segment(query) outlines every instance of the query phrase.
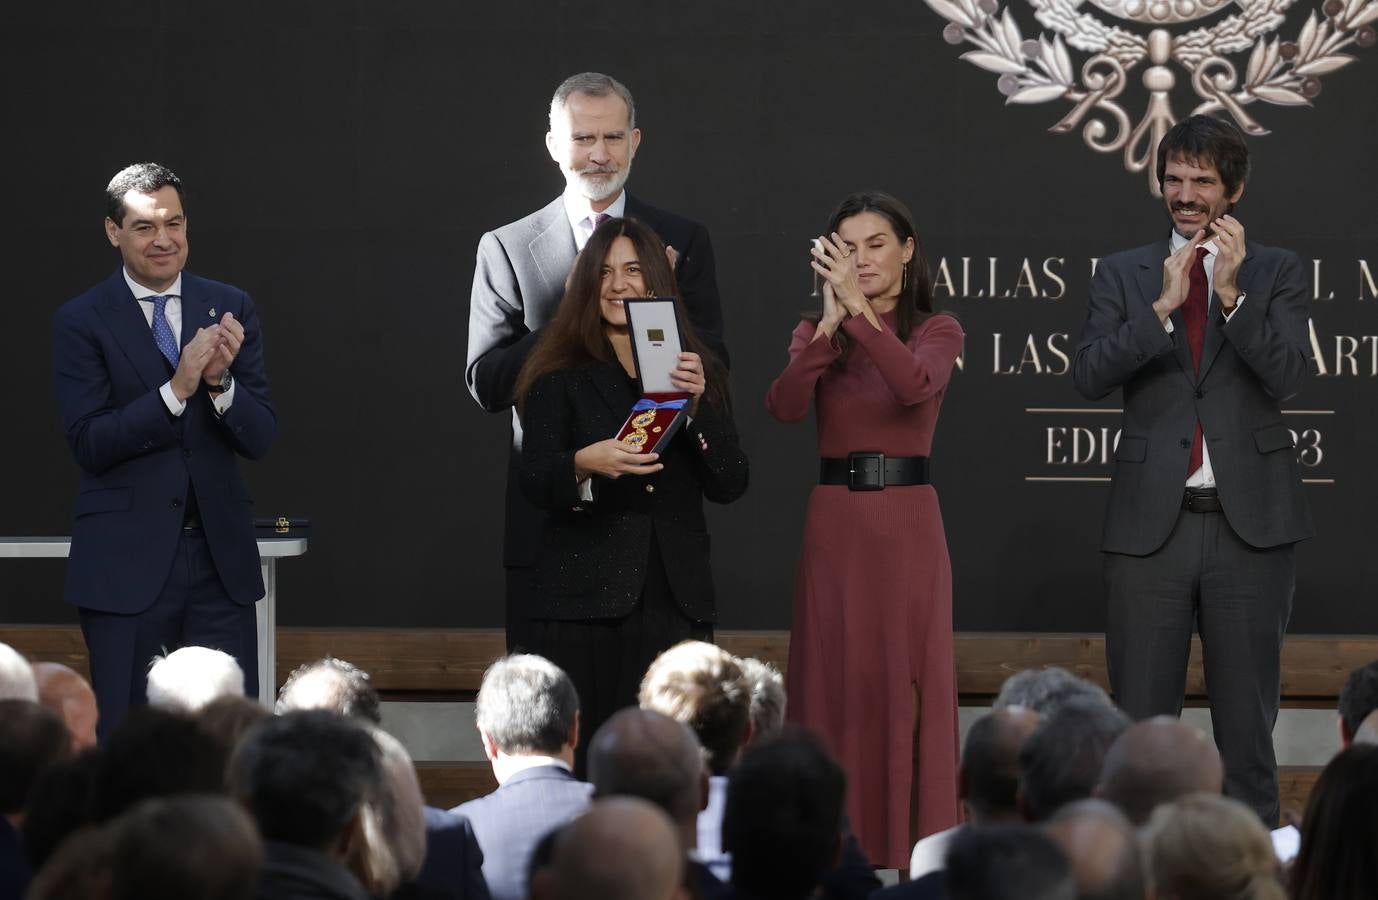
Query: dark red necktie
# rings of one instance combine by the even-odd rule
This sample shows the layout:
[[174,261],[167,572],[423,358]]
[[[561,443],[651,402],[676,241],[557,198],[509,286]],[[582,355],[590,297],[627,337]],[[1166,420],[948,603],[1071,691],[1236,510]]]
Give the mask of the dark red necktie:
[[[1187,340],[1196,373],[1199,377],[1206,327],[1209,289],[1204,260],[1208,252],[1205,248],[1199,246],[1196,250],[1196,259],[1189,272],[1189,288],[1187,298],[1182,308]],[[1191,446],[1188,471],[1188,477],[1203,465],[1203,433],[1198,419],[1196,424]]]

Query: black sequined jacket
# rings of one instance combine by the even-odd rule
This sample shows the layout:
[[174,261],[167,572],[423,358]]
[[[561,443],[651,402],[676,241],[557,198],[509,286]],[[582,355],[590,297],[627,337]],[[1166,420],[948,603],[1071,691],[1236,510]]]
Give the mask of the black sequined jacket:
[[617,365],[593,364],[550,374],[537,381],[527,395],[522,420],[524,435],[521,476],[523,492],[533,504],[548,511],[536,561],[536,593],[533,617],[571,620],[618,617],[632,611],[640,595],[653,538],[657,541],[675,599],[684,613],[697,621],[715,621],[715,599],[703,500],[728,504],[745,493],[749,467],[729,412],[701,403],[695,417],[673,438],[661,457],[664,468],[651,476],[592,477],[593,502],[581,500],[573,460],[578,449],[615,436],[638,397],[634,383]]

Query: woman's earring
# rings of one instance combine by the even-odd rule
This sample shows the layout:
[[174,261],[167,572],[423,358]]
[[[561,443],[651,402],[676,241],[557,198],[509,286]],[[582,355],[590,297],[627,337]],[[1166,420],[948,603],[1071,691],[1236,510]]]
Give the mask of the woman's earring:
[[902,290],[905,290],[907,287],[907,272],[908,266],[907,262],[902,264]]

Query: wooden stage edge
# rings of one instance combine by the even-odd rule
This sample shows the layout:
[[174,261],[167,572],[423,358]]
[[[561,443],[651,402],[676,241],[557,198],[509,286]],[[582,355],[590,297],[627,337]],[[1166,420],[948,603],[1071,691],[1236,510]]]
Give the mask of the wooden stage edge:
[[[330,654],[348,660],[369,672],[376,687],[387,696],[440,700],[473,698],[487,666],[505,651],[502,629],[283,628],[279,628],[277,669],[279,684],[294,667]],[[965,632],[954,635],[958,690],[964,703],[978,705],[994,696],[1007,676],[1026,668],[1058,665],[1107,688],[1103,635],[1090,633]],[[1378,658],[1378,635],[1294,635],[1287,638],[1282,657],[1283,705],[1333,709],[1347,673]],[[65,625],[0,625],[0,639],[31,659],[61,662],[81,672],[87,672],[85,646],[78,627]],[[486,762],[423,762],[416,765],[424,793],[432,805],[448,807],[491,791],[496,783]],[[789,634],[785,631],[718,630],[717,642],[733,653],[761,658],[787,668]],[[1280,771],[1284,810],[1302,811],[1320,770],[1314,767],[1285,767]],[[1200,643],[1194,640],[1187,681],[1188,701],[1199,701],[1205,695]]]
[[[505,651],[502,629],[317,628],[285,627],[278,629],[278,683],[297,665],[328,655],[346,659],[369,672],[376,687],[383,692],[471,695],[477,691],[485,668]],[[954,635],[958,690],[963,699],[975,702],[995,695],[1006,678],[1021,669],[1057,665],[1108,688],[1102,634],[1089,633],[993,632],[960,632]],[[1289,635],[1282,653],[1282,692],[1285,703],[1298,706],[1332,707],[1349,672],[1378,658],[1378,635]],[[84,673],[87,669],[85,648],[79,628],[73,625],[0,625],[0,638],[31,659],[62,662]],[[788,661],[788,631],[718,630],[716,641],[734,654],[759,657],[785,669]],[[1187,680],[1188,698],[1205,696],[1200,642],[1194,638]]]

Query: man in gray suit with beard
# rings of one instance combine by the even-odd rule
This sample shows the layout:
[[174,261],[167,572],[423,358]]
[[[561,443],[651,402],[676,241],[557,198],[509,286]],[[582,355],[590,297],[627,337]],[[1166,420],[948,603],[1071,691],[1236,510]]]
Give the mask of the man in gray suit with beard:
[[466,384],[478,403],[488,412],[511,412],[513,439],[508,475],[503,557],[507,573],[507,649],[518,649],[531,586],[531,573],[543,518],[523,497],[518,481],[521,428],[513,408],[513,390],[519,371],[543,328],[554,316],[575,257],[599,224],[609,217],[633,217],[652,227],[667,245],[683,300],[694,328],[725,365],[727,361],[713,252],[707,230],[700,224],[650,206],[629,195],[624,188],[641,138],[631,91],[611,76],[588,72],[569,77],[554,91],[545,146],[567,181],[564,193],[540,210],[482,236],[471,296]]
[[1108,592],[1107,663],[1116,700],[1135,719],[1181,712],[1192,625],[1201,634],[1215,739],[1226,766],[1225,793],[1250,805],[1271,827],[1279,821],[1279,790],[1271,734],[1280,701],[1280,648],[1292,606],[1295,579],[1294,544],[1314,533],[1289,432],[1279,406],[1299,390],[1308,371],[1308,293],[1300,261],[1294,253],[1246,241],[1243,224],[1231,214],[1243,193],[1249,169],[1248,149],[1238,128],[1222,120],[1196,115],[1171,128],[1158,147],[1157,170],[1173,229],[1167,239],[1107,257],[1098,266],[1091,286],[1088,312],[1073,366],[1073,380],[1083,396],[1096,401],[1122,388],[1124,407],[1102,542]]

